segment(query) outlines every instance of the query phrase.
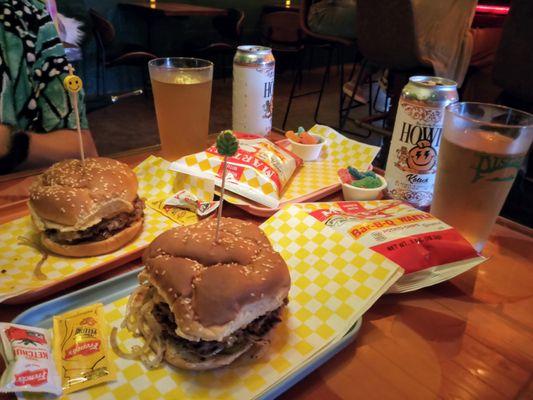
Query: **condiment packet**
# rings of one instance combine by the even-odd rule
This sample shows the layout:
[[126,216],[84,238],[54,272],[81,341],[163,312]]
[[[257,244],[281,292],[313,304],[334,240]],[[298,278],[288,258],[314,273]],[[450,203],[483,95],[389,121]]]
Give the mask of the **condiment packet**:
[[69,393],[116,379],[115,367],[111,359],[108,344],[109,335],[106,322],[104,318],[102,304],[94,304],[71,311],[59,316],[55,316],[53,320],[54,334],[54,357],[61,373],[63,392]]
[[[283,190],[290,179],[302,162],[300,158],[289,151],[277,145],[262,137],[240,133],[234,133],[239,141],[239,148],[234,156],[227,158],[227,172],[225,185],[226,189],[265,206],[273,208],[278,207]],[[216,146],[212,146],[205,151],[183,157],[171,164],[170,169],[178,172],[203,178],[214,179],[216,185],[220,186],[222,174],[224,157],[218,154]]]
[[6,364],[6,368],[0,380],[0,392],[35,392],[48,393],[58,396],[62,393],[60,380],[52,357],[50,336],[47,330],[38,328],[8,323],[0,323],[1,352]]
[[186,190],[181,190],[175,194],[164,201],[163,206],[170,206],[182,208],[195,212],[198,216],[203,217],[208,215],[217,209],[219,202],[217,201],[211,201],[205,202],[200,200],[193,194]]

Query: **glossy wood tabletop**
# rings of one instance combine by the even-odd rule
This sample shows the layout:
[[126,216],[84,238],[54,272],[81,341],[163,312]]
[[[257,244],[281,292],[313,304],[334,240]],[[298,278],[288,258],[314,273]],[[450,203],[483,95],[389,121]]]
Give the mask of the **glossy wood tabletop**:
[[[533,399],[533,235],[531,230],[501,219],[493,230],[483,254],[490,259],[479,267],[442,284],[410,293],[384,296],[364,315],[362,328],[356,341],[283,395],[281,399],[441,399]],[[60,295],[103,280],[140,265],[135,261],[55,295]],[[34,304],[12,306],[0,305],[0,321],[8,321]],[[24,214],[26,206],[22,205],[0,209],[0,220]],[[226,205],[223,214],[261,222],[262,219],[249,216],[234,206]],[[144,159],[147,153],[125,155],[121,159],[133,165]],[[337,196],[331,196],[326,200],[338,200]],[[0,182],[0,189],[6,185]]]
[[224,9],[212,7],[201,6],[190,4],[172,2],[152,1],[147,0],[143,1],[124,1],[120,3],[121,6],[135,8],[145,11],[150,11],[160,13],[166,16],[174,17],[177,16],[215,16],[226,15],[227,11]]

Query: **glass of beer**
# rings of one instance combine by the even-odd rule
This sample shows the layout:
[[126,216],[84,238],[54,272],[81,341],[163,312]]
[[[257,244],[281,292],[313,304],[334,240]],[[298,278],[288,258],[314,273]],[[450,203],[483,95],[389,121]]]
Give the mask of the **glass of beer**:
[[533,140],[533,115],[503,106],[477,103],[455,103],[445,108],[443,132],[438,161],[438,166],[431,210],[432,214],[455,228],[479,251],[483,249],[493,225],[500,211]]
[[206,148],[208,135],[211,97],[213,69],[213,63],[209,61],[195,58],[160,58],[149,61],[149,69],[163,157],[171,161],[185,155],[201,151]]

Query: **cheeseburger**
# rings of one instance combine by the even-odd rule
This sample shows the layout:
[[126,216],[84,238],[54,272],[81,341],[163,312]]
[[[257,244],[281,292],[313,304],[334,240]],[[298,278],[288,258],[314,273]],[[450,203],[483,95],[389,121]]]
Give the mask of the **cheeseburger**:
[[80,160],[70,159],[56,163],[36,179],[30,187],[29,207],[33,223],[42,234],[41,239],[43,245],[52,252],[69,257],[85,257],[109,253],[122,247],[141,232],[143,221],[143,203],[137,194],[138,185],[135,173],[125,164],[109,158],[86,158],[84,165]]
[[[216,220],[205,220],[190,226],[176,228],[165,232],[155,239],[146,251],[143,257],[145,268],[139,275],[140,285],[130,297],[124,325],[135,334],[144,337],[145,346],[134,354],[127,354],[128,358],[140,358],[148,367],[155,367],[163,360],[176,367],[193,370],[207,370],[227,365],[238,359],[258,358],[269,343],[268,337],[272,329],[281,319],[281,311],[286,303],[290,285],[290,278],[287,266],[280,254],[275,251],[262,231],[254,224],[230,218],[222,218],[219,241],[215,244],[215,232]],[[116,344],[116,330],[112,339],[115,349],[124,356]]]

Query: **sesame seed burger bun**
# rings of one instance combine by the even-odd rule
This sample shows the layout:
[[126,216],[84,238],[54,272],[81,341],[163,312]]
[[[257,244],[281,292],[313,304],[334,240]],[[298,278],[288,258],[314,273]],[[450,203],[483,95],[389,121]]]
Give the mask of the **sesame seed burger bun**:
[[[155,366],[164,360],[175,367],[196,371],[209,370],[232,364],[245,364],[262,356],[270,344],[271,335],[275,335],[275,325],[282,320],[282,311],[287,303],[291,281],[288,268],[281,255],[274,250],[265,234],[255,224],[231,218],[221,218],[219,241],[215,242],[216,219],[205,220],[193,225],[168,230],[156,238],[147,249],[143,257],[145,268],[138,276],[140,284],[129,298],[124,324],[133,333],[142,336],[155,353]],[[150,362],[139,355],[143,362]]]
[[54,229],[61,231],[79,231],[96,224],[104,219],[122,212],[133,212],[133,202],[137,196],[138,185],[135,173],[125,164],[109,158],[86,158],[84,167],[80,160],[74,159],[65,160],[55,164],[38,177],[30,187],[30,194],[29,207],[34,223],[39,230]]
[[231,218],[222,218],[221,225],[220,240],[218,244],[214,241],[216,219],[205,220],[193,225],[171,229],[162,234],[154,240],[144,254],[145,269],[139,276],[140,281],[148,281],[157,291],[159,296],[169,305],[177,324],[176,335],[190,340],[220,341],[235,331],[244,327],[257,318],[282,306],[288,295],[290,284],[290,277],[287,265],[279,253],[274,250],[266,236],[255,224]]
[[109,253],[121,248],[138,236],[142,230],[143,220],[141,219],[117,233],[107,239],[93,242],[85,242],[78,244],[61,244],[54,241],[49,238],[43,233],[41,236],[41,242],[47,249],[56,254],[69,257],[90,257]]

